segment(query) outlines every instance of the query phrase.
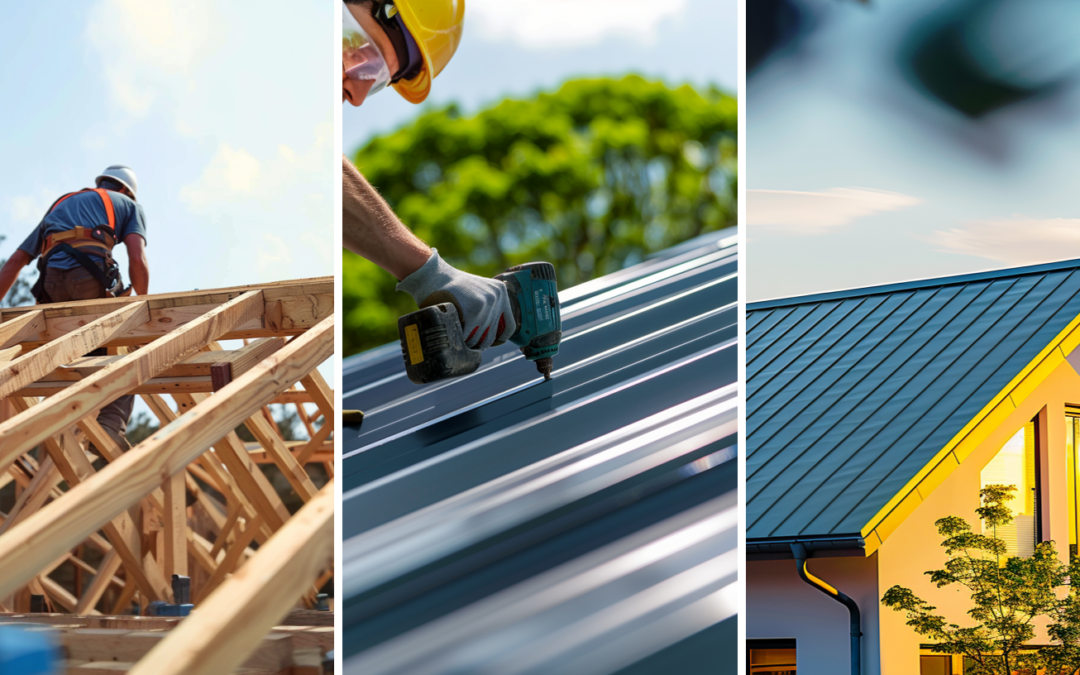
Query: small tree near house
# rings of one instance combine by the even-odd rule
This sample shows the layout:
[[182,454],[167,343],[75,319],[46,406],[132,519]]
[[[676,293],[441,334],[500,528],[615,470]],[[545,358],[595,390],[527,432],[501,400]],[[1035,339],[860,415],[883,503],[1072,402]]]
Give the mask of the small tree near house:
[[[1005,542],[998,537],[998,529],[1010,523],[1013,517],[1008,505],[1016,486],[990,485],[980,491],[982,506],[976,510],[983,523],[983,533],[975,533],[965,520],[956,516],[945,517],[935,523],[949,558],[943,569],[926,572],[938,588],[957,585],[967,588],[971,598],[970,625],[964,627],[951,622],[907,588],[892,586],[881,599],[884,605],[907,614],[907,625],[934,643],[933,651],[946,654],[963,654],[966,658],[965,675],[1012,675],[1016,673],[1080,674],[1080,602],[1073,591],[1071,580],[1080,576],[1080,565],[1075,557],[1068,566],[1059,562],[1053,541],[1039,543],[1030,557],[1009,556]],[[1037,648],[1032,643],[1035,637],[1035,621],[1046,616],[1051,644]]]

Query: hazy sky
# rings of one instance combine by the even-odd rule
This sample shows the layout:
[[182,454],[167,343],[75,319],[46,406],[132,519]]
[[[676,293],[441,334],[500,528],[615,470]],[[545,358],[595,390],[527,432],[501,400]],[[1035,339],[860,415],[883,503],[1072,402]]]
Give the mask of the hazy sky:
[[[748,79],[745,107],[747,116],[747,288],[752,300],[1080,257],[1080,205],[1077,198],[1080,163],[1080,89],[1068,85],[1039,101],[1017,104],[974,124],[923,97],[903,79],[896,64],[898,47],[916,21],[941,4],[936,0],[875,0],[869,5],[831,2],[818,30],[793,52],[774,58]],[[1036,51],[1070,35],[1073,48],[1055,52],[1069,66],[1080,37],[1076,22],[1054,23],[1053,18],[1024,10],[1028,25],[1001,21],[1001,36],[1020,39],[1037,64],[1056,66]],[[1003,61],[1016,53],[1002,49]]]
[[[434,82],[429,101],[439,106],[456,100],[470,110],[509,96],[527,96],[541,89],[550,90],[573,76],[619,75],[632,72],[663,79],[671,83],[717,84],[734,93],[737,81],[737,0],[545,0],[468,0],[463,41],[451,64]],[[349,155],[373,134],[395,129],[415,116],[421,108],[406,102],[389,89],[371,98],[360,109],[344,104],[343,144]]]
[[[335,54],[334,20],[337,5],[326,0],[265,0],[256,4],[206,0],[97,0],[81,3],[10,3],[0,24],[0,90],[2,94],[0,144],[0,259],[11,254],[59,194],[89,186],[100,171],[112,163],[130,164],[139,177],[139,200],[146,210],[152,293],[182,291],[333,274],[335,152],[333,126],[337,74],[330,68]],[[116,252],[127,278],[124,247]]]

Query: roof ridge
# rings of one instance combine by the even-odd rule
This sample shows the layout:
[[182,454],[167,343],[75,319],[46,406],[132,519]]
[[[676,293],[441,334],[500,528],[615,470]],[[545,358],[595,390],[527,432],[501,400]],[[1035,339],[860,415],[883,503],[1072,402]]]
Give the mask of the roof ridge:
[[920,279],[824,292],[799,296],[790,296],[748,303],[745,308],[748,312],[822,302],[832,300],[846,299],[905,291],[970,283],[979,281],[1024,276],[1068,269],[1080,269],[1080,259],[1063,260],[1019,267],[1003,268],[963,274]]

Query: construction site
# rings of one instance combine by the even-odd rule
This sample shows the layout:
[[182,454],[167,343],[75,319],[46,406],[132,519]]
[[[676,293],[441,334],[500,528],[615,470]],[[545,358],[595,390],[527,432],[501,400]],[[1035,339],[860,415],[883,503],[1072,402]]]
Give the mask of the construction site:
[[[332,358],[335,346],[334,281],[328,277],[222,289],[68,302],[0,309],[0,672],[311,675],[333,667],[334,393],[318,367]],[[154,416],[157,429],[125,452],[96,419],[99,410],[124,394],[137,396]],[[284,414],[297,421],[298,433],[284,433],[278,421]],[[32,663],[50,663],[53,670],[30,670]],[[105,347],[106,356],[86,356]]]
[[365,411],[362,425],[342,428],[342,663],[346,675],[449,675],[454,673],[631,675],[736,672],[738,591],[737,506],[737,247],[734,229],[700,236],[628,268],[558,292],[562,336],[548,377],[513,342],[487,350],[477,371],[417,387],[406,375],[411,345],[392,344],[345,359],[341,405]]

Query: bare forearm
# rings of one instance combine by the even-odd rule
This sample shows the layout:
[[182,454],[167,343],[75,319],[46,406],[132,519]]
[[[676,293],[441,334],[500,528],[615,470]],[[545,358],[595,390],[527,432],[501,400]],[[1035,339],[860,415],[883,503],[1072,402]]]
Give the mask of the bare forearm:
[[401,280],[421,267],[431,255],[431,249],[408,229],[394,214],[385,201],[348,160],[343,157],[343,245],[349,250],[373,262]]
[[149,277],[148,263],[145,254],[138,256],[138,260],[133,259],[129,260],[129,275],[132,287],[137,295],[145,295],[148,293]]
[[6,296],[14,284],[23,268],[30,262],[30,257],[23,250],[17,250],[4,264],[0,269],[0,301]]

